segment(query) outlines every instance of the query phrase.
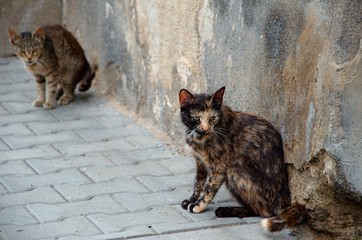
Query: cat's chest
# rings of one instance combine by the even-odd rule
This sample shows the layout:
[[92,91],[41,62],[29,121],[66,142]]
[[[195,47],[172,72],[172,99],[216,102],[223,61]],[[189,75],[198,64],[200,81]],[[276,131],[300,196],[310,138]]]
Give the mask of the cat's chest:
[[25,65],[26,69],[32,73],[35,74],[43,75],[47,75],[51,72],[53,68],[50,67],[43,64],[37,63],[36,64],[30,65]]

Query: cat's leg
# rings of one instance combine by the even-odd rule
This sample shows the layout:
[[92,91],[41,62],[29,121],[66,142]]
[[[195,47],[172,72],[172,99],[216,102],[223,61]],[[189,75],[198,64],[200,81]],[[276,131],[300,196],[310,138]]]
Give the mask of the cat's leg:
[[237,217],[241,218],[245,217],[260,216],[253,211],[249,208],[245,206],[241,207],[220,207],[215,210],[215,215],[218,217],[224,218],[229,217]]
[[196,176],[194,186],[194,191],[190,199],[184,200],[181,205],[186,210],[191,203],[195,203],[199,198],[202,191],[207,178],[207,170],[201,160],[196,157]]
[[56,107],[56,95],[58,83],[59,81],[58,82],[59,75],[57,71],[54,71],[48,76],[46,80],[47,88],[47,95],[45,103],[43,105],[44,108],[48,109],[52,109]]
[[62,87],[63,91],[63,95],[61,96],[59,100],[59,104],[63,106],[68,104],[72,101],[74,100],[74,91],[76,86],[73,84],[65,84],[63,83]]
[[188,211],[195,213],[200,213],[206,210],[206,209],[208,205],[213,199],[225,179],[225,175],[221,173],[212,172],[208,180],[204,186],[204,189],[200,195],[199,199],[194,203],[190,203],[188,207]]
[[36,100],[33,101],[33,106],[38,107],[42,107],[44,103],[46,98],[45,89],[45,78],[43,76],[39,75],[35,75],[36,87],[38,95]]

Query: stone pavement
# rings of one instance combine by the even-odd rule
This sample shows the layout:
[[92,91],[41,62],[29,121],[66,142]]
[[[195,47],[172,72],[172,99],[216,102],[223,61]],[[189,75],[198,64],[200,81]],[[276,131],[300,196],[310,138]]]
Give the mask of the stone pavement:
[[258,218],[236,219],[238,218],[222,219],[214,217],[213,209],[221,205],[236,205],[224,188],[218,193],[214,204],[210,205],[209,210],[201,214],[192,214],[180,208],[181,201],[191,195],[194,172],[194,164],[190,159],[177,153],[174,146],[164,143],[151,131],[118,109],[112,107],[111,103],[92,92],[78,93],[74,102],[69,105],[50,110],[32,107],[32,102],[36,95],[33,79],[23,68],[21,62],[14,58],[0,59],[0,239],[9,240],[52,240],[87,240],[132,238],[140,240],[197,239],[213,240],[228,239],[298,239],[287,231],[276,234],[266,234],[261,231]]

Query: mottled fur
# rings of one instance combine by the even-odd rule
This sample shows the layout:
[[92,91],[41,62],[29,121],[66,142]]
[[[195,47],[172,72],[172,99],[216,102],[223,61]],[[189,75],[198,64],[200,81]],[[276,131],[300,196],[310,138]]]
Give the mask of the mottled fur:
[[227,187],[232,194],[240,203],[242,207],[220,207],[215,212],[218,217],[241,217],[256,216],[269,217],[263,220],[263,226],[270,231],[278,231],[298,224],[305,218],[303,206],[291,206],[287,170],[284,162],[283,147],[281,136],[271,123],[258,116],[235,111],[223,104],[224,87],[212,94],[192,94],[183,88],[178,95],[181,108],[181,120],[186,126],[186,143],[192,148],[196,163],[196,177],[194,191],[190,199],[182,201],[183,208],[195,213],[203,212],[214,197],[221,185],[225,182]]
[[91,86],[91,82],[95,75],[91,70],[82,48],[74,36],[68,31],[60,25],[47,25],[38,27],[33,33],[25,32],[19,34],[9,28],[9,40],[18,56],[23,59],[26,68],[34,77],[36,82],[38,95],[37,99],[33,103],[34,106],[39,107],[43,106],[44,108],[51,109],[56,107],[56,100],[59,99],[59,105],[65,105],[71,102],[74,98],[74,90],[79,82],[78,91],[87,91]]

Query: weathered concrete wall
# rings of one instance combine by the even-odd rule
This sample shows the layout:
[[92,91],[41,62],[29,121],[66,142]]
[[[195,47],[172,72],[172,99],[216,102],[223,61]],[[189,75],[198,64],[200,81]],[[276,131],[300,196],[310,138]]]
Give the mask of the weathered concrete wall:
[[347,0],[334,1],[326,0],[272,0],[268,1],[252,0],[118,0],[99,1],[95,0],[79,1],[63,0],[63,22],[78,38],[85,49],[88,58],[98,69],[95,87],[100,92],[114,97],[134,111],[154,121],[182,146],[183,142],[183,127],[179,121],[178,94],[179,88],[187,88],[193,91],[213,91],[224,85],[226,86],[226,102],[236,109],[259,114],[272,121],[281,131],[285,144],[286,157],[290,167],[293,201],[306,203],[311,215],[309,225],[314,229],[325,233],[326,239],[358,239],[362,233],[362,159],[361,155],[362,123],[362,106],[361,102],[362,80],[361,46],[362,24],[361,18],[362,2]]

